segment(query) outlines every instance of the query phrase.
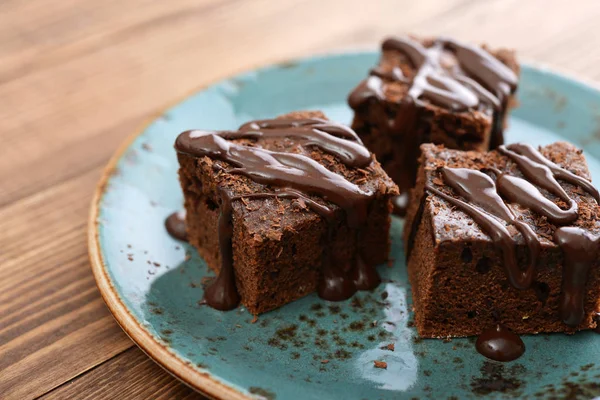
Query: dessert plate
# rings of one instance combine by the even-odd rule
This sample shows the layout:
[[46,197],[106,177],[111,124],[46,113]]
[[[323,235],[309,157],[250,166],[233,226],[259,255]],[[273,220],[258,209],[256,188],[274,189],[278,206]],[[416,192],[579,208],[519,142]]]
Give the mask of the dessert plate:
[[[89,246],[93,271],[103,297],[118,323],[138,346],[165,369],[195,389],[217,399],[363,399],[508,397],[562,398],[571,395],[583,398],[600,396],[600,335],[586,331],[570,337],[562,334],[523,336],[527,351],[519,360],[505,364],[488,361],[476,352],[473,339],[420,340],[412,326],[410,290],[405,271],[403,247],[401,243],[402,219],[393,219],[391,264],[379,267],[385,282],[371,293],[361,292],[348,301],[332,304],[312,295],[255,319],[242,308],[229,312],[220,312],[200,305],[203,278],[212,275],[192,247],[171,238],[162,226],[166,216],[183,205],[177,177],[177,162],[173,144],[177,134],[186,129],[231,129],[251,119],[270,117],[296,110],[322,110],[333,120],[349,123],[352,114],[344,102],[347,94],[366,74],[379,56],[373,52],[321,56],[272,66],[227,79],[195,93],[153,121],[143,132],[135,134],[123,145],[110,162],[98,186],[90,213]],[[593,177],[600,180],[600,92],[594,87],[528,64],[523,67],[519,96],[521,104],[511,117],[507,141],[525,141],[538,145],[566,139],[584,148]]]

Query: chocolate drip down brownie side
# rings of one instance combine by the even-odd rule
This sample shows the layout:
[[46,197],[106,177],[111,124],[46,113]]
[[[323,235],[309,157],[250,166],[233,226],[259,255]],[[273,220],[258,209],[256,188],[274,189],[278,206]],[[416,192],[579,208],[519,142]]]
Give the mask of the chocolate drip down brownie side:
[[589,172],[582,152],[569,143],[560,142],[543,147],[539,151],[527,144],[511,144],[486,153],[453,150],[431,144],[422,145],[419,170],[408,208],[404,235],[409,277],[413,292],[416,326],[420,335],[426,337],[471,336],[501,323],[516,333],[569,332],[596,327],[598,323],[594,317],[600,310],[600,263],[598,259],[600,242],[600,212],[598,191],[591,185]]
[[513,97],[517,87],[519,68],[512,51],[502,49],[494,51],[484,47],[471,46],[451,39],[420,40],[407,38],[385,40],[382,45],[382,54],[378,65],[370,71],[369,77],[360,83],[349,96],[348,103],[355,112],[352,127],[371,151],[375,153],[383,168],[399,187],[405,202],[408,190],[414,186],[420,144],[425,143],[443,144],[449,148],[484,151],[494,148],[503,143],[503,133],[507,112],[516,102]]
[[181,134],[176,142],[180,167],[180,178],[185,200],[187,237],[210,267],[219,276],[205,289],[205,299],[209,306],[222,310],[233,309],[240,302],[253,314],[263,313],[316,291],[323,298],[334,301],[348,298],[357,290],[374,288],[380,282],[375,266],[387,260],[390,243],[389,237],[391,198],[399,193],[396,186],[350,128],[327,120],[321,112],[296,112],[271,120],[252,121],[233,131],[220,132],[188,131]]

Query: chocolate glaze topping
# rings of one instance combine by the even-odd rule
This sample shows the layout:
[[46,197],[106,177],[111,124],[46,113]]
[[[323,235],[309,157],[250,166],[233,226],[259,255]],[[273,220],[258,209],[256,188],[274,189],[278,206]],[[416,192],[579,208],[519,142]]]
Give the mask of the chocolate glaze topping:
[[[409,176],[414,176],[416,169],[414,154],[419,152],[419,140],[414,133],[426,102],[458,112],[473,110],[493,113],[493,124],[490,148],[495,148],[503,143],[503,122],[510,95],[516,91],[518,79],[512,70],[482,48],[447,39],[436,39],[429,48],[409,38],[389,38],[382,43],[382,50],[398,52],[405,55],[416,71],[410,76],[406,76],[399,67],[395,66],[388,70],[380,66],[372,69],[369,74],[348,97],[348,106],[357,110],[374,98],[381,101],[385,99],[385,86],[391,82],[403,82],[409,85],[408,95],[404,98],[395,120],[388,120],[386,113],[375,114],[382,119],[376,126],[387,127],[389,135],[401,137],[404,144],[403,154],[395,154],[395,162],[406,170]],[[395,207],[394,212],[402,217],[405,213],[405,207]],[[401,188],[413,186],[414,182],[396,182]],[[448,64],[449,53],[455,58],[456,62]]]
[[501,325],[497,325],[496,327],[488,329],[479,335],[476,342],[476,348],[479,353],[488,358],[497,361],[505,362],[512,361],[520,357],[525,351],[525,345],[519,336],[512,332],[507,328]]
[[[370,77],[361,83],[349,96],[349,105],[355,110],[372,98],[384,99],[384,81],[398,81],[410,83],[408,97],[419,106],[423,106],[422,99],[457,112],[473,109],[479,109],[482,104],[494,110],[494,127],[490,146],[494,148],[502,143],[502,122],[509,96],[516,90],[518,79],[512,70],[482,48],[447,39],[436,39],[430,47],[425,47],[421,43],[407,38],[389,38],[382,43],[382,51],[396,51],[405,55],[416,70],[415,75],[409,78],[403,75],[401,70],[395,66],[391,71],[383,71],[380,67],[370,71]],[[446,53],[451,53],[457,60],[457,65],[447,66],[443,59]]]
[[[501,249],[506,272],[512,285],[520,289],[525,289],[530,286],[534,278],[535,268],[541,247],[536,235],[528,225],[516,219],[513,214],[496,191],[495,183],[489,176],[479,171],[466,169],[443,168],[442,174],[446,183],[469,202],[468,203],[445,194],[434,188],[429,189],[452,204],[462,209],[472,217],[490,236],[497,247]],[[502,223],[489,215],[495,216],[508,223],[514,224],[524,237],[530,251],[529,265],[525,270],[521,270],[516,255],[516,250],[512,236]]]
[[[361,168],[369,166],[372,160],[371,155],[353,131],[345,126],[321,119],[277,119],[250,122],[240,127],[239,131],[216,132],[196,131],[186,131],[177,138],[175,145],[177,151],[198,157],[205,156],[228,163],[231,167],[223,170],[228,173],[243,175],[258,183],[274,187],[273,192],[234,196],[224,188],[220,194],[219,241],[222,258],[219,276],[205,292],[205,299],[208,305],[220,310],[228,310],[236,307],[240,300],[235,285],[232,248],[232,202],[243,197],[281,197],[302,199],[308,207],[329,222],[328,236],[325,240],[331,240],[334,228],[333,224],[334,208],[311,199],[311,194],[342,208],[345,212],[348,224],[356,233],[358,243],[365,225],[373,195],[336,173],[332,172],[311,158],[300,154],[271,151],[258,147],[229,141],[233,139],[250,139],[260,137],[280,137],[289,139],[301,146],[315,146],[325,152],[333,155],[348,167]],[[372,289],[381,282],[375,269],[357,250],[350,273],[332,259],[331,254],[324,254],[322,279],[318,286],[318,293],[322,298],[335,301],[347,299],[359,289]]]
[[[580,187],[589,193],[599,202],[598,192],[588,181],[553,163],[528,144],[513,144],[508,146],[500,146],[499,151],[506,155],[519,167],[525,179],[503,173],[494,168],[488,169],[496,175],[496,181],[483,172],[469,169],[442,168],[441,173],[445,183],[453,189],[463,200],[444,193],[426,183],[426,189],[450,203],[472,217],[479,226],[489,235],[496,246],[502,253],[506,273],[512,285],[519,289],[525,289],[531,286],[535,277],[535,269],[541,246],[537,236],[526,223],[517,220],[500,195],[510,202],[516,203],[542,215],[559,227],[555,231],[554,240],[564,254],[563,280],[561,289],[560,318],[566,325],[575,326],[580,325],[585,316],[584,307],[587,276],[590,268],[597,258],[600,247],[600,236],[595,236],[580,227],[564,226],[574,222],[578,217],[577,203],[571,199],[557,181],[559,179]],[[516,227],[523,236],[529,251],[529,264],[525,269],[521,269],[516,257],[516,243],[502,221]],[[563,210],[544,196],[536,186],[543,188],[569,204],[568,210]]]
[[175,239],[183,241],[187,241],[187,235],[185,221],[185,210],[171,213],[165,221],[165,227],[168,233]]

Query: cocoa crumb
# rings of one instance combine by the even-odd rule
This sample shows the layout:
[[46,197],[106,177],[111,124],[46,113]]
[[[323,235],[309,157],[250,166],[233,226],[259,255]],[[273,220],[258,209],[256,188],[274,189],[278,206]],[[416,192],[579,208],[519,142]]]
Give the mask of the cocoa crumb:
[[439,178],[437,177],[432,179],[432,183],[433,183],[438,186],[444,186],[444,182]]
[[291,202],[292,210],[296,211],[305,210],[308,208],[304,200],[300,198],[296,198],[298,199],[295,199]]
[[201,284],[204,285],[205,285],[213,280],[214,278],[209,276],[205,276],[201,278]]
[[275,241],[280,241],[282,237],[282,232],[281,232],[277,230],[274,229],[267,231],[266,236],[269,239]]
[[380,349],[384,350],[395,351],[395,345],[394,343],[390,343],[390,344],[380,347]]
[[373,361],[374,363],[374,367],[377,368],[383,369],[387,369],[387,362],[379,361]]

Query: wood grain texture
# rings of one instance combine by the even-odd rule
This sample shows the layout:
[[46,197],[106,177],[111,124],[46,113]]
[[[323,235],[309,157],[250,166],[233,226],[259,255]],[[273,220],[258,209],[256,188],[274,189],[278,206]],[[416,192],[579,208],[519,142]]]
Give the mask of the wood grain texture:
[[590,80],[600,79],[600,36],[596,34],[600,3],[594,0],[567,2],[560,0],[469,0],[333,1],[311,0],[285,1],[257,0],[109,0],[96,2],[83,0],[1,0],[0,9],[0,222],[0,399],[25,399],[43,396],[59,398],[194,398],[193,394],[146,358],[119,329],[102,303],[88,265],[85,232],[89,202],[101,168],[121,141],[164,107],[198,87],[235,72],[293,57],[353,47],[374,47],[384,35],[412,32],[421,35],[451,35],[463,40],[516,48],[521,58],[544,63]]
[[[70,381],[41,397],[44,400],[59,400],[74,399],[78,400],[106,398],[113,399],[151,399],[158,400],[175,399],[188,400],[205,399],[201,395],[174,379],[152,361],[137,347],[133,347],[120,355],[89,371],[74,380]],[[118,385],[113,383],[118,375]]]

